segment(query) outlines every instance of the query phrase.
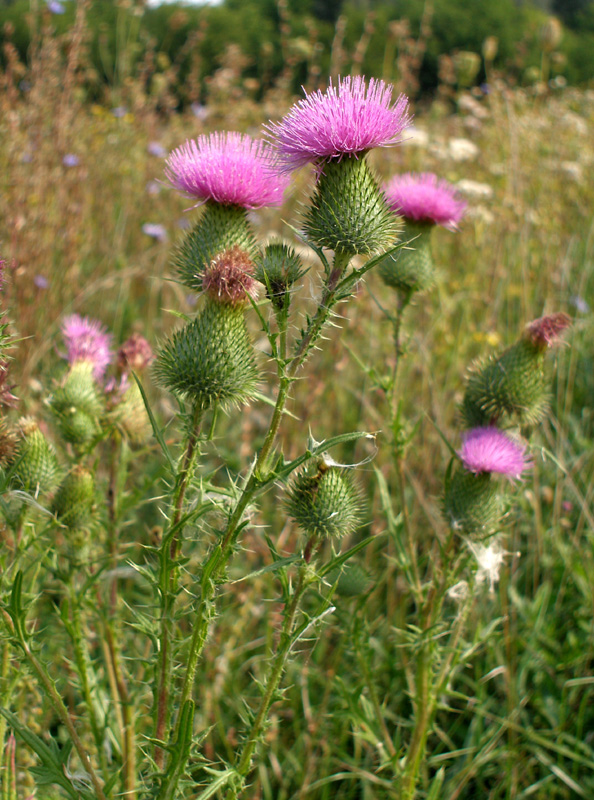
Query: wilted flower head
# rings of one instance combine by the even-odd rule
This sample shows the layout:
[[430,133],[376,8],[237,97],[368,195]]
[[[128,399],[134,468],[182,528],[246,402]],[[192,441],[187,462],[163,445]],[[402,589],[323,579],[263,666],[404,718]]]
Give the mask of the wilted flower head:
[[62,331],[67,349],[67,360],[72,364],[78,361],[85,361],[93,364],[93,374],[96,380],[101,380],[111,360],[112,354],[110,350],[111,336],[100,322],[74,314],[65,318],[62,325]]
[[0,406],[15,407],[18,405],[18,399],[12,392],[13,385],[8,384],[9,370],[9,362],[5,359],[0,359]]
[[209,135],[203,135],[194,140],[190,140],[170,154],[167,160],[166,175],[175,188],[201,201],[211,200],[221,204],[234,205],[249,209],[281,205],[288,180],[275,169],[276,156],[272,148],[263,140],[253,140],[248,134],[215,132]]
[[408,99],[402,94],[392,104],[392,87],[381,80],[371,79],[367,87],[363,76],[348,77],[338,78],[337,87],[331,83],[325,92],[319,90],[307,96],[296,104],[281,121],[267,127],[278,149],[283,169],[288,171],[301,167],[308,163],[361,153],[374,147],[394,145],[400,141],[403,129],[411,122],[408,113]]
[[518,479],[529,465],[529,462],[525,455],[525,447],[514,441],[503,432],[493,427],[484,427],[470,430],[463,438],[463,444],[458,454],[467,470],[474,473],[499,473],[511,479]]
[[248,296],[255,296],[257,289],[256,283],[253,277],[254,265],[247,253],[237,246],[218,254],[206,269],[202,277],[202,288],[212,299],[232,305],[237,305],[247,301]]
[[451,184],[432,173],[406,173],[395,177],[385,186],[385,195],[390,206],[400,215],[414,221],[441,225],[451,230],[455,230],[466,209],[467,204]]
[[117,353],[117,366],[121,371],[126,372],[131,370],[135,371],[139,371],[145,368],[152,362],[154,355],[151,346],[147,340],[139,334],[132,334],[120,348]]
[[537,347],[543,350],[556,344],[560,339],[562,334],[571,324],[571,318],[566,314],[562,312],[544,316],[535,320],[528,325],[525,332],[525,336]]

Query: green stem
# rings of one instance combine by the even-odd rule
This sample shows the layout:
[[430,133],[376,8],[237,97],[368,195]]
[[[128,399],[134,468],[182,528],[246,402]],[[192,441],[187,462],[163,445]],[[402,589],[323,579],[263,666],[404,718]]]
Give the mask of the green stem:
[[108,768],[103,735],[98,721],[93,699],[93,694],[90,684],[88,670],[88,657],[83,642],[80,608],[78,596],[71,580],[68,587],[71,613],[71,621],[67,628],[74,650],[75,661],[90,725],[100,763],[103,776],[107,775]]
[[234,786],[229,792],[226,800],[234,800],[237,796],[237,791],[241,789],[245,780],[251,769],[253,756],[259,741],[278,687],[280,683],[293,642],[292,636],[295,622],[301,600],[309,585],[307,578],[308,564],[317,539],[313,536],[307,544],[304,556],[304,562],[300,568],[294,593],[285,612],[285,616],[277,648],[266,682],[266,687],[258,711],[236,761],[235,773],[240,779],[240,787]]
[[[4,640],[2,643],[2,659],[0,663],[0,706],[9,709],[10,693],[11,695],[8,677],[10,666],[10,646],[8,641]],[[7,723],[3,715],[0,719],[0,753],[4,753],[5,749],[4,745]],[[0,760],[0,788],[3,783],[2,773],[4,770],[3,762]]]
[[104,630],[106,640],[121,710],[123,734],[123,740],[122,747],[123,751],[124,793],[126,800],[136,800],[136,762],[135,727],[131,702],[125,678],[119,661],[119,657],[112,629],[109,622],[105,622]]
[[[181,466],[177,475],[175,489],[172,500],[173,513],[167,531],[164,535],[161,548],[159,583],[161,600],[160,643],[157,667],[157,682],[153,712],[155,721],[154,738],[159,741],[166,741],[169,732],[170,708],[170,689],[172,670],[173,611],[177,595],[179,576],[179,568],[176,562],[181,549],[182,537],[181,523],[186,492],[193,475],[196,462],[199,452],[200,423],[202,418],[202,407],[197,405],[193,411]],[[162,768],[165,758],[165,751],[157,744],[154,751],[154,759],[158,768]]]
[[103,786],[94,769],[75,727],[72,719],[50,676],[31,650],[24,637],[20,624],[18,628],[5,613],[5,620],[11,633],[17,637],[17,641],[33,671],[43,686],[57,715],[68,732],[83,768],[88,775],[95,791],[98,800],[108,800],[103,790]]

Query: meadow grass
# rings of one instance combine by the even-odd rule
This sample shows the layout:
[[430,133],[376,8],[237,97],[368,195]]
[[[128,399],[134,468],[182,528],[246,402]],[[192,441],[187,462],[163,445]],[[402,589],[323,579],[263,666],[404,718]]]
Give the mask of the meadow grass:
[[[549,365],[555,393],[551,413],[533,435],[534,470],[518,490],[505,522],[507,555],[497,587],[477,586],[437,707],[420,778],[419,798],[574,798],[594,795],[593,703],[594,519],[593,395],[594,209],[594,92],[571,89],[537,95],[495,81],[473,111],[455,113],[440,101],[416,111],[416,135],[402,145],[373,155],[381,177],[409,170],[432,171],[453,182],[466,181],[470,209],[457,235],[439,230],[433,244],[440,277],[434,290],[418,297],[405,315],[399,379],[406,428],[414,433],[406,452],[404,497],[415,533],[421,575],[429,574],[446,529],[439,505],[449,453],[443,437],[458,448],[458,408],[467,369],[475,358],[514,342],[527,322],[548,312],[565,310],[575,319],[568,346],[556,349]],[[87,107],[63,73],[49,69],[37,75],[29,94],[4,93],[0,126],[0,168],[5,181],[0,203],[0,253],[15,262],[4,297],[19,341],[12,351],[11,373],[22,414],[43,414],[43,399],[59,364],[59,328],[64,315],[73,311],[101,319],[121,342],[133,331],[156,343],[176,322],[168,308],[192,313],[186,289],[172,279],[171,252],[191,204],[163,185],[163,162],[152,142],[168,151],[189,138],[218,127],[256,131],[271,107],[240,103],[209,109],[210,117],[157,112],[148,102],[118,117],[104,106]],[[398,797],[386,750],[386,729],[399,755],[409,738],[414,712],[409,666],[421,646],[410,588],[400,573],[398,542],[403,536],[401,515],[395,519],[393,544],[386,544],[386,499],[375,476],[378,471],[399,515],[401,507],[393,471],[383,379],[393,368],[392,332],[382,312],[394,299],[372,273],[341,313],[305,377],[294,385],[281,436],[285,458],[298,456],[311,434],[317,440],[357,429],[375,433],[374,444],[344,445],[339,460],[346,464],[373,458],[358,471],[367,505],[363,534],[379,537],[360,557],[374,589],[363,600],[337,598],[322,635],[301,642],[297,657],[288,662],[283,702],[274,705],[266,740],[268,750],[243,796],[268,800]],[[198,680],[197,729],[207,730],[203,752],[213,762],[234,752],[246,709],[259,695],[253,679],[263,680],[283,611],[274,572],[243,578],[271,563],[262,533],[269,533],[280,556],[294,552],[297,531],[288,521],[279,529],[279,495],[275,489],[262,498],[257,518],[245,534],[242,563],[234,563]],[[257,403],[219,420],[215,440],[205,445],[205,470],[237,479],[266,431],[266,406]],[[155,506],[147,501],[162,473],[153,441],[135,455],[143,470],[127,487],[126,508],[142,507],[134,525],[123,527],[124,559],[137,562],[162,525]],[[60,738],[64,733],[28,675],[22,674],[15,701],[31,728]],[[260,235],[294,236],[282,220],[293,220],[312,180],[303,173],[281,214],[267,210],[252,214]],[[18,786],[6,799],[53,796],[32,791],[31,755],[17,744]],[[450,598],[430,637],[438,645],[456,627],[460,606]],[[142,578],[127,577],[122,598],[131,607],[150,603]],[[150,384],[147,390],[162,423],[173,417],[171,400]],[[148,709],[146,676],[137,673],[130,688],[136,702]],[[137,658],[148,654],[147,640],[130,630],[127,636]],[[51,595],[37,610],[38,625],[50,624]],[[197,542],[184,569],[190,574],[207,545]],[[142,231],[147,222],[164,226],[161,240]],[[302,310],[309,308],[311,274],[306,275]],[[77,705],[73,676],[67,704]],[[260,337],[255,314],[250,327]]]

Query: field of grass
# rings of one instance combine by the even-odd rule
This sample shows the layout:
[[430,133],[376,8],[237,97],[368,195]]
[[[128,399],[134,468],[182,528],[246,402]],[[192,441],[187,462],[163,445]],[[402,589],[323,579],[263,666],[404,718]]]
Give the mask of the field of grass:
[[[354,471],[364,499],[364,526],[340,547],[378,537],[354,558],[369,576],[366,592],[358,597],[333,596],[334,610],[300,640],[287,664],[282,695],[274,703],[257,762],[242,797],[257,800],[374,800],[403,797],[399,780],[419,716],[421,659],[434,677],[445,666],[413,796],[435,800],[594,797],[594,184],[594,91],[568,87],[537,92],[509,88],[496,77],[484,93],[422,105],[402,145],[370,154],[382,180],[404,171],[431,171],[459,186],[470,206],[457,234],[436,229],[432,247],[439,274],[435,288],[417,297],[404,316],[398,382],[404,431],[411,436],[402,459],[403,486],[396,481],[388,404],[382,381],[394,367],[394,341],[382,308],[393,309],[396,301],[372,270],[359,285],[293,386],[279,441],[286,459],[296,458],[311,442],[354,431],[373,432],[373,439],[347,443],[331,452],[339,463],[362,465]],[[134,332],[144,335],[155,348],[179,321],[171,311],[192,315],[197,298],[175,280],[171,252],[199,212],[164,181],[164,155],[187,139],[217,129],[260,132],[262,123],[283,115],[293,100],[279,91],[256,106],[248,97],[222,93],[219,104],[179,114],[161,112],[132,85],[124,105],[90,107],[78,96],[76,74],[59,69],[50,45],[24,94],[7,78],[0,101],[0,256],[14,262],[2,295],[16,338],[10,369],[19,408],[6,412],[9,422],[31,414],[55,440],[46,401],[62,368],[60,326],[65,315],[75,312],[104,322],[118,345]],[[459,403],[472,361],[514,343],[530,320],[559,310],[574,321],[563,345],[552,349],[547,361],[553,395],[550,414],[531,433],[532,469],[516,487],[501,529],[506,554],[497,584],[473,583],[471,601],[463,606],[448,594],[432,627],[420,628],[418,603],[407,576],[406,527],[413,532],[418,574],[427,585],[455,572],[442,550],[448,532],[440,504],[451,447],[460,447]],[[210,768],[230,763],[260,692],[282,620],[282,581],[274,569],[267,534],[280,559],[297,551],[298,532],[283,510],[281,487],[276,484],[251,508],[240,555],[232,562],[196,683],[195,749],[183,800],[200,797]],[[142,668],[155,646],[148,628],[152,599],[142,574],[129,573],[128,564],[149,564],[164,525],[158,501],[166,473],[153,437],[131,450],[118,513],[122,658],[141,751],[148,748],[151,706],[149,670]],[[55,570],[42,577],[39,550],[63,547],[63,533],[39,524],[25,570],[30,582],[30,627],[46,631],[40,653],[92,752],[92,737],[72,655],[61,628]],[[241,481],[264,437],[271,409],[261,401],[219,416],[213,438],[204,443],[201,471],[218,487]],[[284,208],[250,215],[262,241],[280,235],[302,252],[311,269],[303,279],[290,336],[297,333],[320,291],[319,264],[286,222],[299,227],[300,206],[311,192],[314,174],[306,169],[297,174]],[[4,640],[0,696],[34,733],[63,744],[66,731],[40,692],[38,681]],[[10,739],[7,725],[1,800],[52,799],[68,795],[34,783],[36,759],[21,737]],[[96,520],[85,545],[96,559],[106,541],[102,527],[111,475],[106,442],[91,457],[97,475]],[[220,522],[188,526],[182,608],[192,604],[192,582]],[[173,451],[179,443],[172,397],[156,386],[148,374],[143,380],[153,411]],[[103,705],[111,687],[101,653],[102,633],[83,606],[98,707]],[[256,313],[247,312],[263,374],[262,395],[274,396],[274,369]],[[14,578],[11,537],[5,530],[0,541],[2,603]],[[121,721],[116,713],[107,720],[109,757],[121,764]],[[313,615],[322,595],[313,589],[304,606]],[[125,797],[118,783],[110,797]]]

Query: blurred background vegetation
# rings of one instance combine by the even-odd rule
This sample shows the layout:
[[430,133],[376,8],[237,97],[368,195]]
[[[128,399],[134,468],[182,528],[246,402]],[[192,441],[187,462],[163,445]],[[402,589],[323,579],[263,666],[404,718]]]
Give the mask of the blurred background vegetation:
[[[219,5],[188,5],[178,1],[150,7],[137,0],[96,0],[86,3],[88,24],[86,92],[90,101],[100,99],[106,86],[123,85],[133,72],[143,72],[157,92],[161,82],[170,82],[177,106],[206,100],[219,71],[228,67],[230,61],[257,100],[284,76],[293,92],[330,74],[361,72],[397,82],[411,96],[433,93],[461,52],[482,54],[487,39],[491,48],[488,54],[494,68],[505,73],[507,81],[520,84],[533,83],[542,75],[543,54],[548,78],[559,76],[572,85],[581,85],[594,78],[594,1],[588,0],[437,0],[223,0]],[[77,8],[76,0],[3,0],[0,4],[0,36],[2,65],[7,66],[6,43],[12,43],[21,61],[27,61],[43,26],[51,23],[57,34],[65,34],[74,25]],[[481,84],[487,79],[483,62],[470,77],[472,83]],[[409,76],[407,68],[411,59],[419,60],[417,74]]]

